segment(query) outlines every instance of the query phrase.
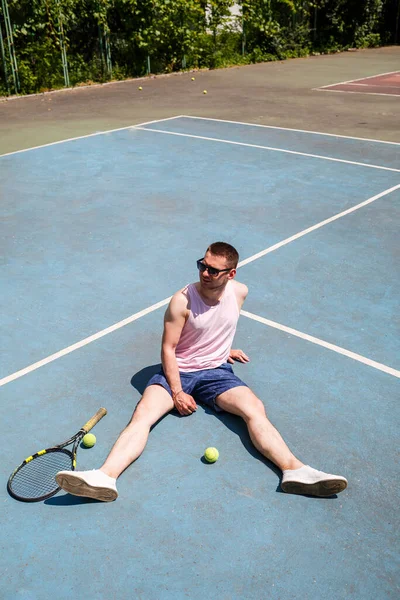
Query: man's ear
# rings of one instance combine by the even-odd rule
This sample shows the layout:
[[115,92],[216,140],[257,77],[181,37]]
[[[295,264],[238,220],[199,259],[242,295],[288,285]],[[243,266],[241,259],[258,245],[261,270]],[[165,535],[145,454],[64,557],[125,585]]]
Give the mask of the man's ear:
[[231,270],[228,274],[228,279],[234,279],[235,276],[237,271],[235,270],[237,269],[231,269]]

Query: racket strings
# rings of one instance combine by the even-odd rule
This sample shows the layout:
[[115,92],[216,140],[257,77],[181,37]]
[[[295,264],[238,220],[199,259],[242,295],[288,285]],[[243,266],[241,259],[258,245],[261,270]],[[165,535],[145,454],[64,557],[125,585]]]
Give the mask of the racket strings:
[[59,487],[55,479],[55,475],[62,470],[71,470],[72,457],[67,452],[54,451],[39,456],[23,466],[14,476],[10,484],[11,489],[17,496],[27,499],[36,499],[41,498],[56,491]]

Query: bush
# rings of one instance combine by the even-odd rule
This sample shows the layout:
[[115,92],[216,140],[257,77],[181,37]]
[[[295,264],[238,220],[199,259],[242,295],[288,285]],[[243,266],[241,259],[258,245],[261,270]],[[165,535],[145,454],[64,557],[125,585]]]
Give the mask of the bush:
[[[312,54],[338,52],[350,47],[364,48],[373,47],[393,41],[396,12],[393,0],[364,0],[361,6],[359,0],[319,0],[317,6],[296,0],[242,0],[243,19],[226,18],[234,0],[150,0],[8,0],[18,64],[22,93],[31,93],[64,86],[59,34],[59,15],[63,14],[64,34],[70,83],[74,85],[146,75],[148,68],[147,60],[150,55],[152,74],[163,73],[195,68],[215,68],[300,57]],[[0,93],[5,94],[7,90],[3,65],[0,65]],[[107,47],[111,50],[112,74],[106,68]],[[7,53],[8,82],[12,89],[11,70]],[[0,3],[0,23],[5,22]],[[207,4],[212,10],[205,11]]]
[[381,46],[381,37],[379,33],[370,33],[363,35],[355,35],[355,48],[370,48],[377,47]]

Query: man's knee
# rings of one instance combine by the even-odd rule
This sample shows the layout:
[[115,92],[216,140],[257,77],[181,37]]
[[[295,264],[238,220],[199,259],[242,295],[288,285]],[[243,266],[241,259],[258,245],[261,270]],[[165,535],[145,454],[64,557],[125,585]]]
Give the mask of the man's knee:
[[223,394],[217,399],[217,404],[223,409],[227,411],[241,416],[246,422],[253,418],[266,416],[265,409],[262,402],[254,393],[250,388],[244,387],[234,388]]
[[243,417],[246,421],[252,418],[259,417],[266,417],[266,413],[264,405],[262,401],[261,401],[257,396],[253,395],[249,402],[244,405],[243,408],[244,413],[244,417]]
[[137,404],[135,408],[130,421],[128,427],[138,422],[147,422],[151,427],[154,418],[156,421],[156,416],[152,414],[155,413],[154,407],[148,401],[144,400],[143,395]]
[[128,426],[137,422],[146,422],[150,427],[163,416],[172,410],[174,405],[171,397],[167,391],[162,386],[156,385],[152,385],[146,389],[143,395],[135,407],[131,420],[128,425]]
[[131,418],[128,424],[129,425],[135,420],[139,420],[145,416],[147,412],[145,406],[144,408],[143,400],[143,396],[142,396],[139,401],[138,401],[134,410]]

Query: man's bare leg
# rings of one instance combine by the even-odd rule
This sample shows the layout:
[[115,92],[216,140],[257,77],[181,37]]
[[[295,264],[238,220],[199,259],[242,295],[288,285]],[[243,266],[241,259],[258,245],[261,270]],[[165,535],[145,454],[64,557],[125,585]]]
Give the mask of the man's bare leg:
[[219,407],[226,411],[242,417],[246,423],[251,440],[258,451],[282,470],[302,468],[303,463],[294,456],[275,427],[271,424],[266,415],[264,405],[250,389],[244,386],[239,386],[225,392],[218,397],[216,402]]
[[117,499],[116,479],[130,464],[140,456],[146,445],[150,429],[160,418],[173,409],[174,404],[170,395],[161,385],[150,385],[145,391],[133,414],[131,421],[118,438],[105,462],[100,469],[89,471],[60,471],[56,476],[56,480],[61,488],[74,495],[88,497],[103,501],[111,501]]
[[344,490],[347,486],[347,481],[344,477],[325,473],[317,470],[303,463],[294,456],[275,427],[271,424],[266,415],[263,403],[255,395],[250,389],[244,386],[238,386],[218,396],[216,402],[219,407],[228,412],[241,416],[246,422],[251,440],[259,452],[281,469],[283,473],[281,486],[283,490],[289,493],[306,494],[320,496],[330,496]]
[[145,391],[133,414],[131,421],[128,425],[122,432],[113,447],[109,455],[100,470],[111,477],[117,479],[122,472],[134,461],[140,456],[144,449],[147,442],[150,429],[160,418],[169,412],[174,408],[174,403],[169,393],[161,385],[150,385]]

